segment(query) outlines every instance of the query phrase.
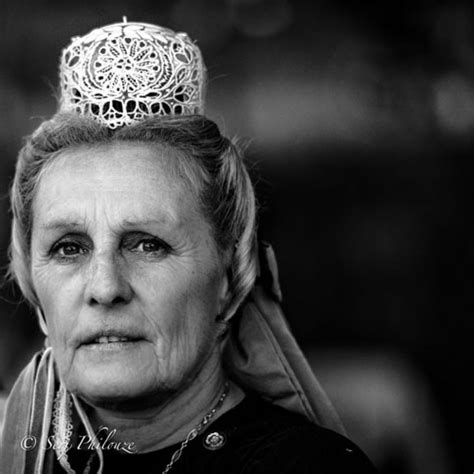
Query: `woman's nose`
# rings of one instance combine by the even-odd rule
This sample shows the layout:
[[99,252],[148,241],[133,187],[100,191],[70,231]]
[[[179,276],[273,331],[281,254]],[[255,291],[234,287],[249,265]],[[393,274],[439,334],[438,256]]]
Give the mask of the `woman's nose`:
[[132,289],[124,273],[123,264],[118,258],[113,255],[101,255],[93,258],[91,262],[91,268],[88,277],[86,296],[87,303],[91,305],[101,305],[109,307],[128,303],[132,297],[133,293]]

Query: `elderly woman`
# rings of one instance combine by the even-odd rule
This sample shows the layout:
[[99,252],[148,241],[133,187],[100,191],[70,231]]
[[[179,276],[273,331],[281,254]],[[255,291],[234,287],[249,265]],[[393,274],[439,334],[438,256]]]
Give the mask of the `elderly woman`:
[[34,308],[46,337],[45,349],[27,365],[9,396],[2,438],[0,465],[1,473],[96,473],[134,472],[232,473],[294,472],[371,473],[374,468],[360,450],[339,433],[341,429],[332,407],[312,375],[281,315],[275,262],[270,247],[256,245],[256,208],[254,191],[239,149],[221,134],[217,126],[202,115],[205,71],[199,50],[186,35],[151,25],[124,22],[75,38],[63,54],[60,71],[61,92],[60,111],[29,137],[20,153],[11,194],[13,214],[11,273]]

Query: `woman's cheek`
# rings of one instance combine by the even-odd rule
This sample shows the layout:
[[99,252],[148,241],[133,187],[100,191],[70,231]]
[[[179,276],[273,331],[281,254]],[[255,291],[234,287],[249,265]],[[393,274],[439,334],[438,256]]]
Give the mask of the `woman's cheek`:
[[194,362],[201,352],[205,350],[209,342],[209,328],[207,322],[207,314],[196,312],[196,307],[192,310],[191,306],[181,298],[179,305],[175,303],[168,306],[168,311],[164,311],[167,317],[163,319],[159,322],[155,320],[155,326],[157,354],[159,362],[165,372],[169,374],[180,373],[186,370],[190,363]]
[[78,289],[74,281],[62,278],[56,273],[41,268],[36,274],[35,285],[41,308],[46,322],[48,342],[52,347],[55,354],[55,359],[60,373],[63,377],[67,377],[73,362],[75,348],[71,340],[71,335],[79,317],[78,308],[73,302],[77,297],[76,293]]

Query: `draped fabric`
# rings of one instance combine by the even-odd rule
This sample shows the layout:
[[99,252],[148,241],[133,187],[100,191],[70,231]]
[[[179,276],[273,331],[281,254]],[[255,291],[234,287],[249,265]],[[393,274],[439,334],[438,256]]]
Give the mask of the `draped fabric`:
[[[264,398],[289,410],[305,415],[310,421],[344,434],[340,421],[330,402],[306,361],[287,324],[280,306],[281,299],[276,262],[272,248],[262,243],[260,253],[260,263],[259,276],[253,289],[248,298],[232,321],[228,343],[224,355],[224,361],[230,377],[244,389],[255,392]],[[0,444],[0,473],[51,474],[55,453],[47,443],[52,434],[54,395],[61,385],[56,374],[52,349],[48,348],[34,357],[20,375],[9,396]],[[74,395],[66,394],[71,399],[75,431],[80,429],[93,436],[92,429],[79,400]],[[98,451],[99,467],[96,472],[100,474],[102,467],[102,453]],[[64,466],[64,456],[61,461]]]
[[0,439],[0,473],[52,473],[52,459],[53,451],[45,449],[49,432],[54,394],[53,362],[51,349],[47,349],[41,353],[36,354],[19,376],[9,396],[5,411],[5,416],[2,433]]
[[233,377],[240,386],[256,392],[264,398],[287,409],[304,415],[311,421],[344,435],[344,430],[335,410],[311,369],[292,334],[283,314],[280,304],[282,298],[278,278],[278,269],[273,249],[269,244],[260,243],[260,266],[257,281],[246,302],[232,324],[230,339],[226,349],[225,360]]

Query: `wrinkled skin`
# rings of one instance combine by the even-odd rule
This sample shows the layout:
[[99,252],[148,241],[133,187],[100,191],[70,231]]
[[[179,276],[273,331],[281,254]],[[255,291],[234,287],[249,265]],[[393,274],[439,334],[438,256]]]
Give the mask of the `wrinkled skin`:
[[195,194],[177,172],[173,160],[179,159],[178,153],[170,149],[139,143],[116,143],[91,147],[82,147],[63,151],[42,176],[34,201],[31,258],[33,284],[46,320],[49,337],[61,377],[67,388],[95,406],[157,405],[191,384],[202,372],[220,370],[217,317],[229,299],[225,264],[212,235],[212,230],[199,208]]

